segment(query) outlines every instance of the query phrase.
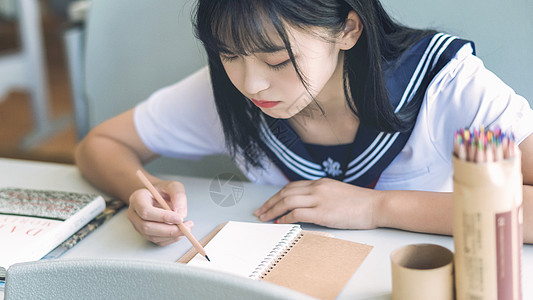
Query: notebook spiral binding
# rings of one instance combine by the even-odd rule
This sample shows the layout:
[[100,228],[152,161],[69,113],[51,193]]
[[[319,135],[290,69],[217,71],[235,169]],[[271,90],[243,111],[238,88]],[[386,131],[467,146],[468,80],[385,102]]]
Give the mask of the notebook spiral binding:
[[266,256],[261,262],[249,276],[249,278],[256,280],[263,279],[276,265],[291,249],[298,241],[302,236],[302,228],[298,225],[294,225],[287,233]]

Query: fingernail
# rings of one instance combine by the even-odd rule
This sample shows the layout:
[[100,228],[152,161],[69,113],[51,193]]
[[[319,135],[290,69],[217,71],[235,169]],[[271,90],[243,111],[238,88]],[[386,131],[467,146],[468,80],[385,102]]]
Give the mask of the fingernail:
[[277,219],[273,222],[276,224],[278,224],[279,220],[280,219]]

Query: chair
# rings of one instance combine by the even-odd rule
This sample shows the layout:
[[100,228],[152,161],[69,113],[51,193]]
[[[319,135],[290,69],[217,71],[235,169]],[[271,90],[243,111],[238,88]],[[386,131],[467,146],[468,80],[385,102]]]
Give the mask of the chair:
[[310,297],[290,289],[267,282],[256,281],[227,274],[219,273],[177,263],[154,261],[147,261],[103,259],[63,260],[59,259],[23,263],[12,265],[7,271],[5,290],[5,300],[40,299],[68,300],[73,299],[209,299],[310,299]]
[[[191,14],[196,1],[192,0],[181,1],[171,0],[148,1],[144,0],[91,0],[85,24],[83,47],[79,47],[83,52],[80,56],[83,61],[75,71],[71,70],[73,82],[75,112],[79,138],[83,137],[90,129],[105,120],[131,108],[157,90],[180,80],[207,64],[207,59],[200,44],[193,35],[192,18]],[[146,167],[153,172],[208,177],[212,178],[220,173],[230,173],[239,175],[244,179],[243,175],[226,156],[217,155],[197,162],[184,160],[157,159]],[[75,55],[68,48],[69,57]]]

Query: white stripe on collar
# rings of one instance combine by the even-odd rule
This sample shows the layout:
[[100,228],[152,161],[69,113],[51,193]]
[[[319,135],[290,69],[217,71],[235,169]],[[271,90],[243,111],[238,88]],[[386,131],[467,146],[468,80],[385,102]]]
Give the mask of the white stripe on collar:
[[[413,74],[409,83],[405,90],[403,95],[401,99],[394,112],[395,114],[402,108],[405,101],[409,102],[411,100],[419,86],[424,76],[428,70],[428,63],[430,59],[434,54],[437,49],[439,49],[440,45],[437,45],[434,49],[433,47],[435,43],[442,44],[442,40],[450,36],[446,34],[440,33],[434,36],[427,47]],[[417,81],[414,88],[412,87],[416,79]],[[423,72],[420,70],[424,68]],[[441,53],[440,51],[439,57]],[[434,60],[437,61],[438,59]]]
[[[377,155],[375,157],[372,161],[361,170],[357,173],[352,176],[349,177],[344,179],[343,182],[350,182],[358,178],[362,175],[376,163],[387,151],[385,150],[386,151],[382,151]],[[399,131],[392,136],[392,137],[384,149],[389,149],[391,146],[395,141],[399,135]],[[350,170],[345,174],[351,173],[352,170]]]
[[[381,140],[377,146],[371,147],[369,146],[365,151],[365,153],[367,149],[372,151],[369,156],[364,157],[363,155],[359,155],[358,158],[364,158],[364,160],[357,164],[353,167],[352,168],[348,167],[348,169],[345,174],[345,175],[349,175],[353,173],[366,166],[369,161],[373,160],[374,157],[379,155],[381,157],[383,154],[380,155],[380,152],[385,146],[390,144],[389,142],[392,136],[392,134],[391,133],[387,133],[383,139]],[[374,145],[374,142],[378,141],[377,137],[373,143]],[[352,163],[349,164],[353,165]],[[389,148],[384,148],[387,149]]]
[[[447,47],[456,37],[441,33],[434,36],[426,48],[421,60],[420,60],[402,97],[394,112],[397,113],[403,106],[406,101],[410,102],[416,93],[427,72],[431,70]],[[348,167],[355,166],[352,168],[347,170],[345,174],[349,175],[357,171],[357,173],[342,181],[350,182],[358,178],[374,165],[389,149],[397,138],[399,134],[397,132],[387,144],[387,139],[391,138],[389,133],[382,142],[376,147],[377,142],[380,138],[379,134],[370,146],[361,154],[349,163]],[[360,164],[356,165],[369,151],[373,152]],[[429,69],[430,60],[433,59],[433,63]],[[365,163],[371,160],[370,164],[365,164]],[[359,171],[362,167],[363,169]]]
[[304,159],[299,156],[290,150],[277,139],[273,134],[265,123],[261,121],[261,129],[265,138],[264,142],[271,146],[269,147],[273,153],[290,169],[301,176],[307,179],[314,180],[319,179],[327,175],[322,169],[320,165],[314,163]]
[[[374,148],[381,138],[385,133],[381,132],[378,135],[370,145],[356,158],[351,162],[348,164],[347,168],[351,168],[352,166],[356,164],[368,154]],[[385,135],[384,139],[388,139],[387,135]]]

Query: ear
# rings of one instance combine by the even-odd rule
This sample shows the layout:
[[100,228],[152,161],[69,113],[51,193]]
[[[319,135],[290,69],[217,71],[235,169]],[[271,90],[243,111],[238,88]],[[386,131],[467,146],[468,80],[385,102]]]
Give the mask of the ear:
[[346,21],[345,28],[341,33],[339,37],[338,43],[341,50],[348,50],[352,48],[356,44],[362,33],[363,29],[363,25],[357,13],[353,10],[349,12]]

